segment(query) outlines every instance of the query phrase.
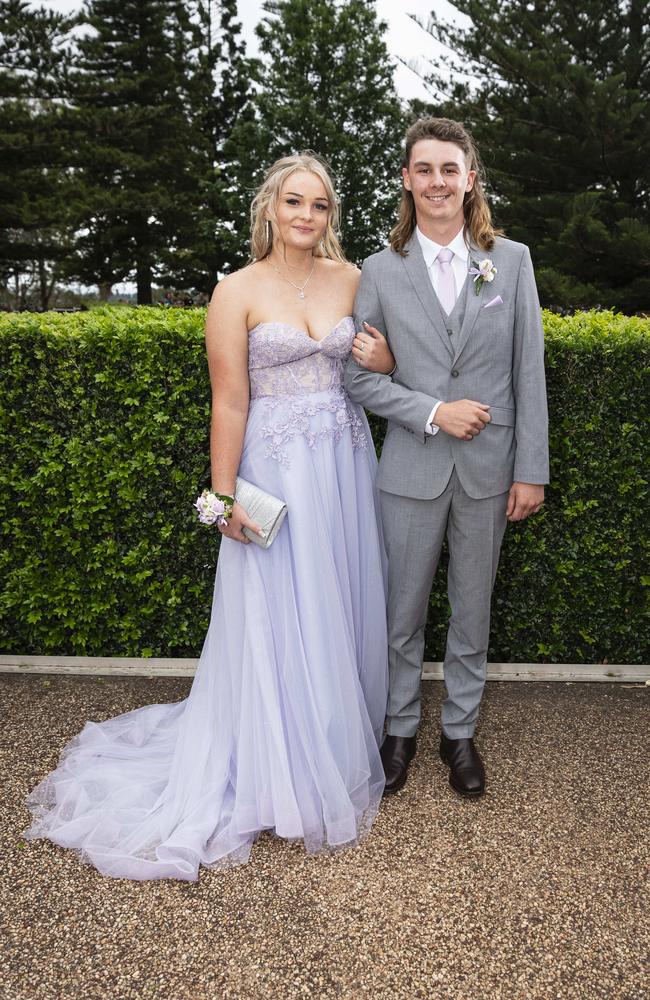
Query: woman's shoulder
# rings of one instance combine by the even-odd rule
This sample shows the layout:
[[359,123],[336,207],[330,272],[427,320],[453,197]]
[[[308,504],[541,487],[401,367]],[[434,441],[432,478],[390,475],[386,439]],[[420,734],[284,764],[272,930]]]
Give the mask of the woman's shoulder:
[[240,298],[248,289],[252,289],[255,283],[260,278],[259,269],[263,262],[255,261],[237,270],[222,276],[214,288],[213,297],[221,301],[233,298]]
[[343,261],[325,257],[320,257],[318,258],[322,265],[331,271],[343,274],[348,273],[353,273],[358,271],[357,267],[351,262],[343,260]]
[[329,258],[320,258],[322,267],[324,272],[333,277],[338,281],[343,281],[356,288],[360,275],[359,269],[353,264],[347,261],[340,261]]

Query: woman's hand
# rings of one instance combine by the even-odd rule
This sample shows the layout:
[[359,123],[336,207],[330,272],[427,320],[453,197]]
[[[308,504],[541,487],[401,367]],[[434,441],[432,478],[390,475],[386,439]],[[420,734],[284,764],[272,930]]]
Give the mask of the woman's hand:
[[243,534],[242,528],[245,527],[265,538],[265,532],[253,521],[249,518],[247,513],[239,503],[235,502],[233,506],[231,517],[227,521],[223,522],[219,525],[219,529],[222,535],[226,537],[245,544],[249,544],[251,540]]
[[357,333],[353,343],[352,355],[359,366],[374,373],[389,374],[395,369],[395,359],[383,334],[375,328],[364,322],[364,332]]

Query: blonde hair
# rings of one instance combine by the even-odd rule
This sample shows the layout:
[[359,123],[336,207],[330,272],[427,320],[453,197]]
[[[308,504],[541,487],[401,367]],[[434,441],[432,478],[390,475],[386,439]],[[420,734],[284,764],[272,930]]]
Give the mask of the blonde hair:
[[[464,230],[469,231],[472,240],[480,250],[491,250],[496,236],[503,235],[503,231],[492,226],[491,211],[484,192],[485,173],[474,140],[463,124],[447,118],[428,117],[417,120],[406,132],[403,166],[409,167],[413,146],[420,140],[431,139],[452,142],[462,150],[468,169],[477,171],[472,189],[465,193],[463,206],[465,223]],[[405,246],[415,229],[416,223],[415,205],[412,193],[403,188],[397,223],[390,233],[390,245],[395,252],[405,257]]]
[[329,204],[327,226],[319,244],[313,251],[314,256],[332,259],[343,263],[347,261],[339,240],[340,203],[327,164],[313,151],[308,150],[278,159],[268,168],[251,204],[251,261],[259,261],[269,256],[275,242],[279,240],[279,232],[275,216],[279,195],[286,180],[298,170],[312,173],[319,177],[325,188]]

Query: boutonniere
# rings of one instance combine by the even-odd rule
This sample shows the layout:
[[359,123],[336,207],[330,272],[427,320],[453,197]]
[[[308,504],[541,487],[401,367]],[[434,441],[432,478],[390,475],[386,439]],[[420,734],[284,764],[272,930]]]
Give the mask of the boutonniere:
[[485,259],[477,263],[474,259],[470,261],[471,265],[469,273],[474,276],[475,288],[475,294],[478,295],[484,282],[492,282],[498,271],[490,259]]

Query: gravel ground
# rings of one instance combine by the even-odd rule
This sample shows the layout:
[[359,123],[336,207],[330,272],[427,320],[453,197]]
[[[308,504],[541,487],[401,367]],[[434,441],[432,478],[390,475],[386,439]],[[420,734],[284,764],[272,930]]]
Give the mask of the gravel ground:
[[163,882],[138,883],[104,878],[69,853],[45,841],[23,842],[19,835],[30,820],[24,802],[27,792],[55,765],[61,748],[90,718],[101,719],[152,702],[173,702],[187,696],[188,680],[135,678],[98,679],[9,675],[0,678],[3,707],[2,772],[3,923],[6,929],[0,960],[0,996],[6,1000],[339,1000],[648,1000],[648,916],[648,687],[616,684],[489,683],[476,739],[486,760],[489,793],[477,801],[463,801],[447,786],[447,773],[436,754],[441,683],[425,683],[425,710],[418,751],[406,789],[386,802],[369,838],[357,849],[309,859],[300,846],[262,835],[247,866],[224,872],[203,870],[197,883]]

